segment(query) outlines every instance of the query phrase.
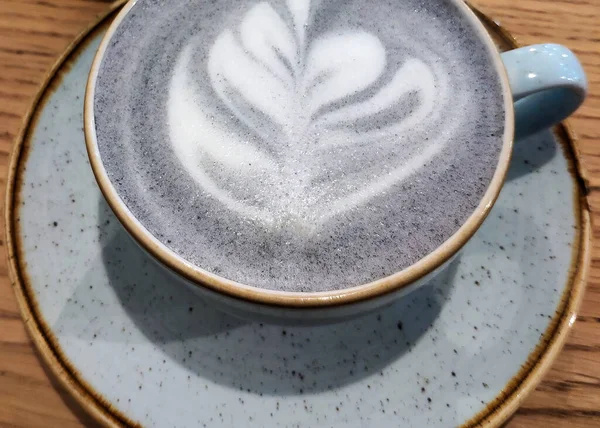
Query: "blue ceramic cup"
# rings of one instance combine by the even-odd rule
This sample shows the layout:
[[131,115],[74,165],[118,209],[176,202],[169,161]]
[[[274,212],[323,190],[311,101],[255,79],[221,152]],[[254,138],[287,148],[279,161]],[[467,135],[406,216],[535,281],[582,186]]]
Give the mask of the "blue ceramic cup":
[[519,48],[500,55],[506,69],[514,103],[515,119],[515,138],[529,135],[558,123],[573,113],[583,102],[587,93],[587,82],[585,73],[577,57],[566,47],[555,44],[541,44]]
[[217,275],[192,264],[147,230],[142,223],[128,208],[118,193],[118,188],[108,174],[99,149],[94,111],[100,65],[107,51],[114,42],[116,31],[136,5],[136,1],[129,2],[111,25],[99,49],[90,73],[85,104],[85,133],[90,162],[100,188],[117,217],[137,243],[173,275],[173,280],[181,282],[229,313],[248,319],[282,323],[307,324],[337,321],[365,314],[388,304],[425,283],[447,266],[478,229],[488,214],[501,190],[508,167],[514,138],[528,135],[557,123],[569,116],[579,107],[586,97],[587,85],[585,74],[575,55],[567,48],[553,44],[544,44],[525,47],[500,54],[482,24],[468,7],[461,1],[455,0],[456,7],[492,55],[491,63],[502,85],[502,94],[506,115],[503,135],[497,135],[498,143],[501,147],[498,164],[487,189],[476,209],[451,237],[434,250],[411,265],[398,272],[368,283],[339,290],[316,292],[293,292],[272,290],[240,283]]

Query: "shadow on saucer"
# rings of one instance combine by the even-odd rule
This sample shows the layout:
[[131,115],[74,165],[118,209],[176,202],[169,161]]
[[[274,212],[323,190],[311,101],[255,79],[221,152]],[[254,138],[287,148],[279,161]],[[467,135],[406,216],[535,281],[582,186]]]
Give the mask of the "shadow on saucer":
[[243,321],[215,309],[183,284],[173,282],[172,276],[166,273],[137,246],[118,222],[102,199],[99,205],[100,238],[102,249],[102,261],[111,286],[127,314],[145,336],[168,356],[195,375],[229,387],[266,395],[293,395],[328,390],[357,381],[367,376],[380,374],[387,365],[405,353],[410,351],[434,322],[447,298],[457,265],[456,261],[431,284],[420,288],[394,304],[376,313],[352,321],[324,326],[300,327],[280,327]]
[[[432,283],[419,289],[379,312],[349,322],[315,327],[280,327],[242,321],[215,309],[213,305],[202,300],[185,285],[177,282],[138,247],[121,226],[103,199],[98,197],[98,239],[102,252],[92,257],[86,276],[75,289],[61,318],[70,322],[60,322],[74,329],[68,333],[84,340],[92,340],[97,335],[86,326],[94,325],[93,317],[104,311],[104,329],[98,332],[98,339],[135,346],[140,342],[139,332],[164,355],[196,377],[228,387],[268,395],[296,395],[333,389],[373,376],[379,376],[386,367],[406,353],[410,353],[435,321],[451,292],[458,265],[458,259]],[[555,156],[557,149],[552,134],[547,131],[516,143],[512,163],[508,175],[509,180],[533,173]],[[496,208],[486,224],[500,222],[497,227],[487,226],[490,231],[508,225],[516,231],[515,239],[534,230],[524,213]],[[122,310],[138,330],[132,335],[121,326]],[[496,233],[481,232],[483,243],[495,243]],[[119,306],[102,304],[115,296]],[[111,287],[93,282],[106,279]],[[526,255],[515,253],[513,260],[519,260]],[[85,311],[80,308],[96,308]]]
[[513,180],[525,175],[533,173],[552,160],[556,155],[557,146],[555,137],[551,130],[545,130],[531,136],[524,138],[517,138],[514,144],[513,153],[510,167],[507,174],[507,181]]

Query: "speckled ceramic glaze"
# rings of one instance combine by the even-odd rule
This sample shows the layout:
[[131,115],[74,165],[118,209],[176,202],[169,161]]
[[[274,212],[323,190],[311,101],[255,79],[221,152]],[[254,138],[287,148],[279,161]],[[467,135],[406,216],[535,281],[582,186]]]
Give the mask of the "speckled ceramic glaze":
[[94,32],[77,48],[42,95],[19,140],[11,168],[7,217],[10,265],[18,300],[34,341],[55,373],[86,408],[106,424],[169,427],[448,427],[462,425],[500,425],[538,381],[560,349],[580,298],[587,262],[589,224],[567,135],[561,127],[556,134],[545,132],[517,143],[507,182],[489,218],[450,267],[430,285],[421,288],[384,310],[348,323],[308,328],[284,328],[243,322],[215,310],[190,291],[173,282],[131,240],[101,197],[88,163],[82,129],[82,112],[85,81],[103,30]]

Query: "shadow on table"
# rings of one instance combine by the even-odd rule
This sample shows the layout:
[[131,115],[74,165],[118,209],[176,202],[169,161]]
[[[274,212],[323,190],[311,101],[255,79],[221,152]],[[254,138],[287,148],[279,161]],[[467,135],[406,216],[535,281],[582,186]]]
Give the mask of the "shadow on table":
[[87,428],[100,428],[102,425],[98,423],[95,419],[93,419],[83,406],[78,403],[77,401],[62,385],[51,370],[43,361],[43,360],[36,348],[36,356],[42,361],[41,365],[52,386],[59,395],[63,402],[65,404],[81,425]]

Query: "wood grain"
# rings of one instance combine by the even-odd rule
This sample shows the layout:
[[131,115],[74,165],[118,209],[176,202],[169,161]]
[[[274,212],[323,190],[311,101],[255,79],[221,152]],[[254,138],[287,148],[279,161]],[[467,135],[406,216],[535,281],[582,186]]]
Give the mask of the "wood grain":
[[[4,193],[9,153],[20,127],[22,118],[46,73],[56,58],[76,35],[97,15],[107,8],[108,1],[96,0],[0,0],[0,187]],[[570,122],[580,138],[578,147],[587,176],[593,225],[600,221],[600,0],[472,0],[473,4],[499,21],[523,43],[555,42],[567,45],[577,53],[587,70],[590,86],[590,97]],[[555,427],[588,428],[600,426],[600,225],[593,230],[593,260],[585,299],[567,344],[550,372],[507,425],[511,428],[534,427],[551,428]],[[7,276],[6,260],[0,257],[0,427],[70,427],[93,426],[92,422],[67,394],[53,382],[52,377],[41,365],[26,333]]]

